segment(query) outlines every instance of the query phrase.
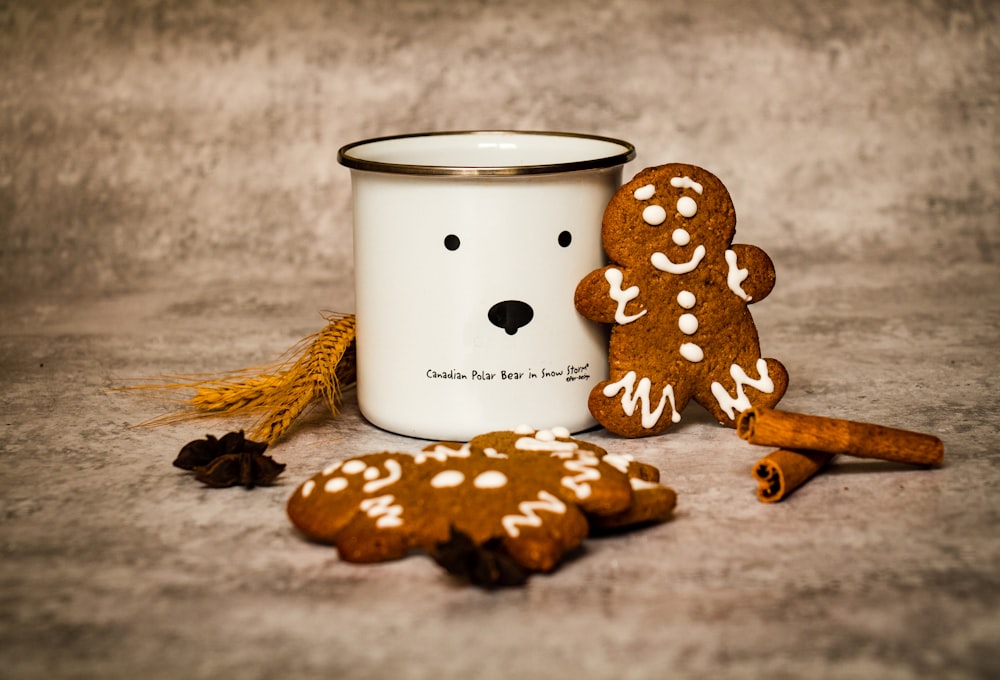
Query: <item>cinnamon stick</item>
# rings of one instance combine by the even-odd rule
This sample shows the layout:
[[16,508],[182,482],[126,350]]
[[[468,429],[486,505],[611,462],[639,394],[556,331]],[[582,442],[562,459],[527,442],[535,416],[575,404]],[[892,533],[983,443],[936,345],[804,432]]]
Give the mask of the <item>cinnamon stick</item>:
[[780,501],[802,485],[822,469],[836,454],[819,451],[796,451],[779,448],[758,461],[753,467],[753,476],[758,482],[757,497],[762,502],[771,503]]
[[781,411],[756,406],[743,412],[737,420],[737,434],[749,443],[798,450],[818,451],[918,465],[936,466],[942,464],[944,451],[943,442],[935,436],[873,424]]

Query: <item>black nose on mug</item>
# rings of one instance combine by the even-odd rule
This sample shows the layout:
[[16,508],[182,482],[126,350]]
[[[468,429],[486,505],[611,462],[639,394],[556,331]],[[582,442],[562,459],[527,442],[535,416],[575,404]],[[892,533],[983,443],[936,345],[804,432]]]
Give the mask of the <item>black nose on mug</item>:
[[527,325],[533,319],[533,309],[527,303],[517,300],[508,300],[493,305],[488,312],[489,321],[494,325],[505,330],[508,335],[513,335],[521,328]]

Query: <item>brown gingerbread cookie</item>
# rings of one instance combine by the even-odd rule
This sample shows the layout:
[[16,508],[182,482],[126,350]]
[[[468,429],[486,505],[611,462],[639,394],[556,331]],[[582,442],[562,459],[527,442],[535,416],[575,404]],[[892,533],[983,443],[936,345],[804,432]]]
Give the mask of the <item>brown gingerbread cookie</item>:
[[766,297],[774,286],[775,270],[766,252],[753,245],[732,245],[737,219],[729,192],[717,177],[696,165],[670,164],[643,170],[615,193],[605,211],[601,241],[611,264],[586,276],[576,288],[575,303],[579,312],[590,320],[613,325],[609,347],[610,379],[595,386],[589,397],[590,412],[607,429],[628,438],[659,434],[680,420],[680,414],[691,399],[705,407],[720,423],[734,428],[738,414],[751,406],[775,406],[787,389],[788,375],[783,365],[775,359],[761,357],[758,334],[748,307]]
[[[580,544],[589,533],[588,517],[607,517],[610,521],[638,511],[641,521],[666,518],[673,507],[672,490],[648,494],[649,488],[667,489],[644,477],[652,477],[656,469],[621,458],[610,458],[601,448],[571,438],[565,430],[536,431],[529,428],[480,436],[467,445],[448,443],[430,445],[418,455],[386,452],[366,455],[334,464],[303,483],[290,498],[286,509],[292,522],[309,538],[334,544],[344,561],[373,562],[401,558],[415,548],[432,552],[459,533],[475,545],[496,545],[518,565],[529,571],[551,571],[566,553]],[[641,509],[633,509],[637,497],[643,502]],[[639,484],[642,494],[632,491]]]

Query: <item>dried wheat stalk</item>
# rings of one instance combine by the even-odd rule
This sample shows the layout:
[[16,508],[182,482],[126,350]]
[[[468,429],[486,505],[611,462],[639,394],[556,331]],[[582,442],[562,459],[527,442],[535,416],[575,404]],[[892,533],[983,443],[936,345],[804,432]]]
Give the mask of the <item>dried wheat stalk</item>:
[[298,343],[289,353],[293,358],[262,369],[243,369],[212,378],[183,378],[175,382],[152,385],[143,385],[129,389],[160,392],[193,391],[191,395],[180,400],[181,410],[155,419],[145,424],[156,425],[180,422],[205,417],[252,417],[252,423],[248,429],[248,438],[272,443],[286,433],[295,419],[316,399],[321,399],[335,416],[341,406],[341,386],[355,382],[355,317],[351,315],[326,316],[327,324],[322,330]]

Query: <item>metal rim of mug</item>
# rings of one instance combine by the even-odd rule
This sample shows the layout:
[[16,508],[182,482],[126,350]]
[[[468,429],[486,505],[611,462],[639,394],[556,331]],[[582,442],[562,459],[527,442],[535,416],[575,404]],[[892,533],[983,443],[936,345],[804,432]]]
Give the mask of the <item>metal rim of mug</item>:
[[[560,173],[610,168],[633,160],[636,155],[635,147],[631,143],[618,139],[596,135],[565,132],[506,130],[464,130],[460,131],[441,131],[395,135],[372,138],[350,143],[340,148],[337,153],[337,162],[350,169],[394,174],[485,177],[503,177]],[[368,144],[421,137],[450,136],[460,136],[465,135],[510,135],[563,137],[584,139],[609,143],[620,146],[623,150],[619,153],[595,158],[549,164],[538,164],[515,166],[466,166],[395,163],[365,159],[350,155],[351,150]]]

